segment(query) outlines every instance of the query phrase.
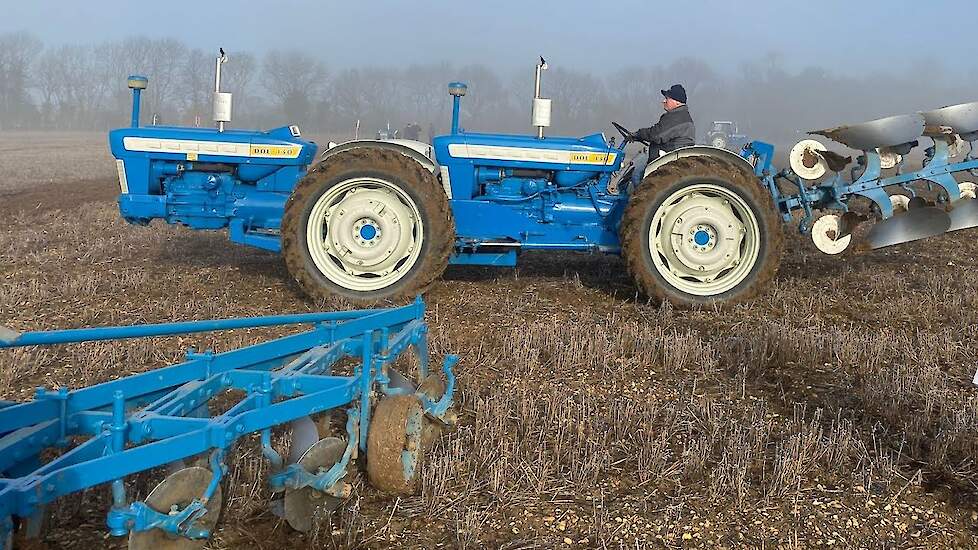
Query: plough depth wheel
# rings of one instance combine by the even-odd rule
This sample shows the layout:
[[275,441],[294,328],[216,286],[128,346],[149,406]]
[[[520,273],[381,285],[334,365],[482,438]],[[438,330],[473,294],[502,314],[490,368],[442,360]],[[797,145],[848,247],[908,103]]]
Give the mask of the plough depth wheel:
[[367,463],[368,478],[373,485],[382,491],[393,494],[408,495],[414,493],[419,479],[424,451],[423,439],[424,423],[424,412],[418,398],[413,395],[399,395],[382,398],[376,407],[372,417],[368,436]]
[[[197,466],[179,469],[165,478],[145,499],[145,504],[159,513],[168,514],[172,511],[185,508],[196,499],[202,498],[214,474],[209,469]],[[205,548],[206,540],[202,539],[197,540],[171,535],[158,528],[145,531],[134,531],[130,532],[128,548],[132,550],[188,550]],[[195,527],[208,530],[213,533],[221,517],[223,503],[222,486],[218,485],[212,497],[205,505],[207,511],[193,523]]]
[[630,272],[643,292],[648,296],[683,307],[722,302],[731,303],[751,298],[773,277],[779,265],[782,249],[782,233],[777,211],[767,190],[760,185],[752,174],[721,159],[697,155],[671,162],[647,175],[626,206],[621,227],[622,255]]

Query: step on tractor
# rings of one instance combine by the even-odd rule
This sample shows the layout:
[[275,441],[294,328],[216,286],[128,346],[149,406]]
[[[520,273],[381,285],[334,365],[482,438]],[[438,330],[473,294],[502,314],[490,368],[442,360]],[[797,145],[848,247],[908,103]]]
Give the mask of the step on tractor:
[[[316,159],[316,145],[302,139],[295,125],[265,132],[229,130],[231,95],[220,91],[221,55],[216,63],[215,129],[138,126],[139,95],[148,80],[137,76],[128,80],[133,92],[132,127],[111,131],[110,145],[119,167],[121,214],[130,222],[145,224],[157,218],[199,229],[228,228],[231,241],[282,253],[291,274],[311,297],[340,295],[357,300],[403,299],[421,292],[450,265],[515,266],[520,252],[534,250],[619,254],[639,289],[648,297],[682,307],[739,302],[755,296],[776,273],[784,243],[779,217],[788,223],[800,214],[799,228],[822,252],[837,253],[848,247],[856,225],[873,217],[879,221],[867,234],[868,248],[888,246],[978,224],[974,184],[957,182],[952,174],[978,168],[973,148],[957,163],[950,158],[978,138],[978,102],[813,132],[859,151],[854,159],[829,150],[820,142],[806,139],[791,149],[789,168],[775,170],[773,145],[754,140],[737,153],[713,146],[690,146],[663,155],[647,164],[638,185],[631,185],[634,163],[625,161],[627,145],[640,139],[617,122],[622,141],[597,133],[581,137],[544,136],[551,121],[551,100],[541,95],[541,73],[548,68],[542,57],[536,67],[531,119],[535,135],[479,134],[461,128],[462,99],[468,87],[459,81],[448,85],[452,101],[451,131],[428,144],[410,140],[357,140],[331,145]],[[923,136],[931,140],[922,170],[905,171],[905,158]],[[869,209],[849,209],[853,198],[868,199]]]
[[[266,462],[271,511],[298,532],[312,531],[320,519],[340,508],[349,497],[361,466],[370,485],[391,496],[414,494],[419,487],[426,454],[441,431],[457,422],[452,408],[457,356],[446,356],[440,373],[430,370],[423,301],[396,308],[31,332],[20,332],[0,326],[0,354],[7,349],[293,325],[309,325],[308,330],[225,352],[188,350],[185,361],[83,388],[38,388],[32,401],[0,401],[0,550],[28,547],[42,537],[50,505],[61,497],[104,485],[112,497],[105,521],[110,535],[128,537],[129,550],[200,549],[219,525],[225,505],[235,496],[228,465],[257,447]],[[133,488],[136,475],[158,482],[146,495]],[[123,372],[130,372],[139,365],[121,365]]]

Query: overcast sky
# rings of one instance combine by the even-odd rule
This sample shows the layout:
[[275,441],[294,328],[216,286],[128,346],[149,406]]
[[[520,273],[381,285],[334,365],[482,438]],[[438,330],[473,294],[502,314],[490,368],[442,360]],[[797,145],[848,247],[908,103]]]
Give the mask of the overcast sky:
[[206,49],[248,50],[258,54],[267,49],[299,49],[318,54],[334,69],[358,65],[393,65],[447,61],[460,64],[481,63],[500,70],[533,65],[535,56],[542,54],[554,65],[595,72],[610,71],[634,64],[665,64],[683,55],[701,58],[720,71],[768,53],[779,53],[787,67],[819,65],[840,73],[855,74],[862,70],[888,72],[922,61],[939,61],[944,69],[970,71],[978,65],[974,45],[975,24],[970,3],[957,1],[798,1],[794,0],[706,1],[676,0],[672,2],[627,0],[617,2],[497,0],[490,1],[440,0],[387,1],[273,0],[254,1],[166,0],[158,2],[107,0],[84,2],[76,0],[4,0],[0,31],[29,30],[48,44],[90,43],[141,34],[179,39],[191,46]]

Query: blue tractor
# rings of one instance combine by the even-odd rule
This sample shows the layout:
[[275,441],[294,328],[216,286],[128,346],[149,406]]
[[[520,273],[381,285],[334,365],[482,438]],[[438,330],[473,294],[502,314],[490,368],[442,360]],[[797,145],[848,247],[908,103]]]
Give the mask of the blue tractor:
[[636,136],[615,123],[624,138],[619,144],[599,133],[581,137],[544,137],[544,128],[550,124],[550,101],[539,94],[543,59],[537,66],[532,116],[537,135],[471,134],[460,127],[461,98],[466,94],[466,84],[452,83],[453,110],[450,134],[436,137],[433,145],[409,140],[357,140],[329,147],[313,165],[316,145],[302,139],[295,125],[265,132],[225,130],[230,118],[230,95],[219,91],[223,54],[216,62],[215,129],[138,126],[140,92],[148,84],[144,77],[129,78],[134,97],[132,127],[111,131],[110,144],[119,168],[121,213],[129,222],[145,224],[156,218],[198,229],[228,229],[231,241],[283,253],[290,272],[310,296],[340,295],[357,300],[401,299],[421,292],[451,264],[513,266],[522,250],[560,250],[621,254],[643,293],[681,305],[742,300],[754,294],[776,271],[782,247],[777,209],[747,159],[722,149],[699,146],[668,154],[647,165],[645,183],[637,190],[628,187],[633,167],[625,165],[625,148]]
[[[812,132],[861,152],[853,160],[809,139],[798,143],[789,154],[789,169],[772,169],[773,146],[754,140],[737,153],[713,146],[692,146],[662,155],[647,165],[638,185],[631,185],[634,166],[625,162],[626,146],[639,138],[616,122],[622,142],[598,133],[581,137],[545,137],[552,105],[539,91],[544,59],[537,65],[532,114],[536,135],[476,134],[460,127],[461,100],[468,88],[460,82],[449,84],[453,110],[450,134],[435,137],[432,145],[413,140],[359,140],[331,145],[315,160],[316,145],[302,139],[295,125],[265,132],[225,130],[230,117],[230,95],[219,91],[223,52],[216,65],[215,129],[138,126],[139,95],[147,79],[130,77],[134,100],[132,127],[113,131],[109,136],[123,191],[118,202],[125,220],[145,224],[157,218],[199,229],[228,229],[231,241],[283,253],[289,272],[310,296],[340,295],[356,300],[406,299],[423,291],[450,265],[515,266],[520,251],[556,250],[619,254],[642,293],[681,307],[742,301],[753,297],[776,273],[784,244],[780,221],[790,222],[800,213],[799,229],[824,253],[837,254],[848,248],[858,223],[878,219],[864,240],[868,248],[879,248],[978,225],[978,203],[973,182],[958,182],[952,174],[978,173],[978,102]],[[931,140],[921,170],[906,171],[904,158],[925,137]],[[965,142],[973,144],[963,159],[953,162]]]

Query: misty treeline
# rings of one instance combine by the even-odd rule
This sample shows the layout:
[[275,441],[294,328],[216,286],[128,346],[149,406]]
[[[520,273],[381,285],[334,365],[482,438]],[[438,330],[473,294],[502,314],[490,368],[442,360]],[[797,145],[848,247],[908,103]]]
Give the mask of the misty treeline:
[[[700,59],[682,58],[645,66],[624,67],[610,72],[591,72],[558,59],[548,59],[552,68],[544,73],[543,95],[553,98],[553,125],[547,133],[577,135],[609,130],[611,119],[633,128],[649,125],[661,114],[659,90],[679,81],[686,87],[700,136],[713,120],[734,120],[748,135],[781,143],[797,140],[800,131],[978,99],[978,72],[973,68],[950,70],[933,61],[873,64],[854,56],[860,67],[840,71],[816,67],[800,67],[772,53],[734,68],[717,68]],[[459,79],[469,85],[469,95],[463,98],[462,127],[477,131],[529,132],[534,60],[529,58],[523,71],[494,69],[490,53],[482,64],[461,65],[439,62],[397,67],[382,65],[347,68],[335,66],[327,51],[320,58],[304,52],[271,49],[260,54],[232,50],[223,71],[223,89],[234,93],[234,127],[272,127],[296,123],[309,133],[351,137],[359,120],[361,136],[372,136],[381,128],[400,129],[412,122],[422,126],[422,137],[447,130],[452,106],[446,83]],[[29,32],[0,33],[0,130],[31,129],[70,130],[101,130],[127,124],[131,100],[125,76],[136,73],[150,77],[142,108],[144,123],[210,126],[215,52],[199,50],[173,39],[136,37],[102,43],[46,46]]]

